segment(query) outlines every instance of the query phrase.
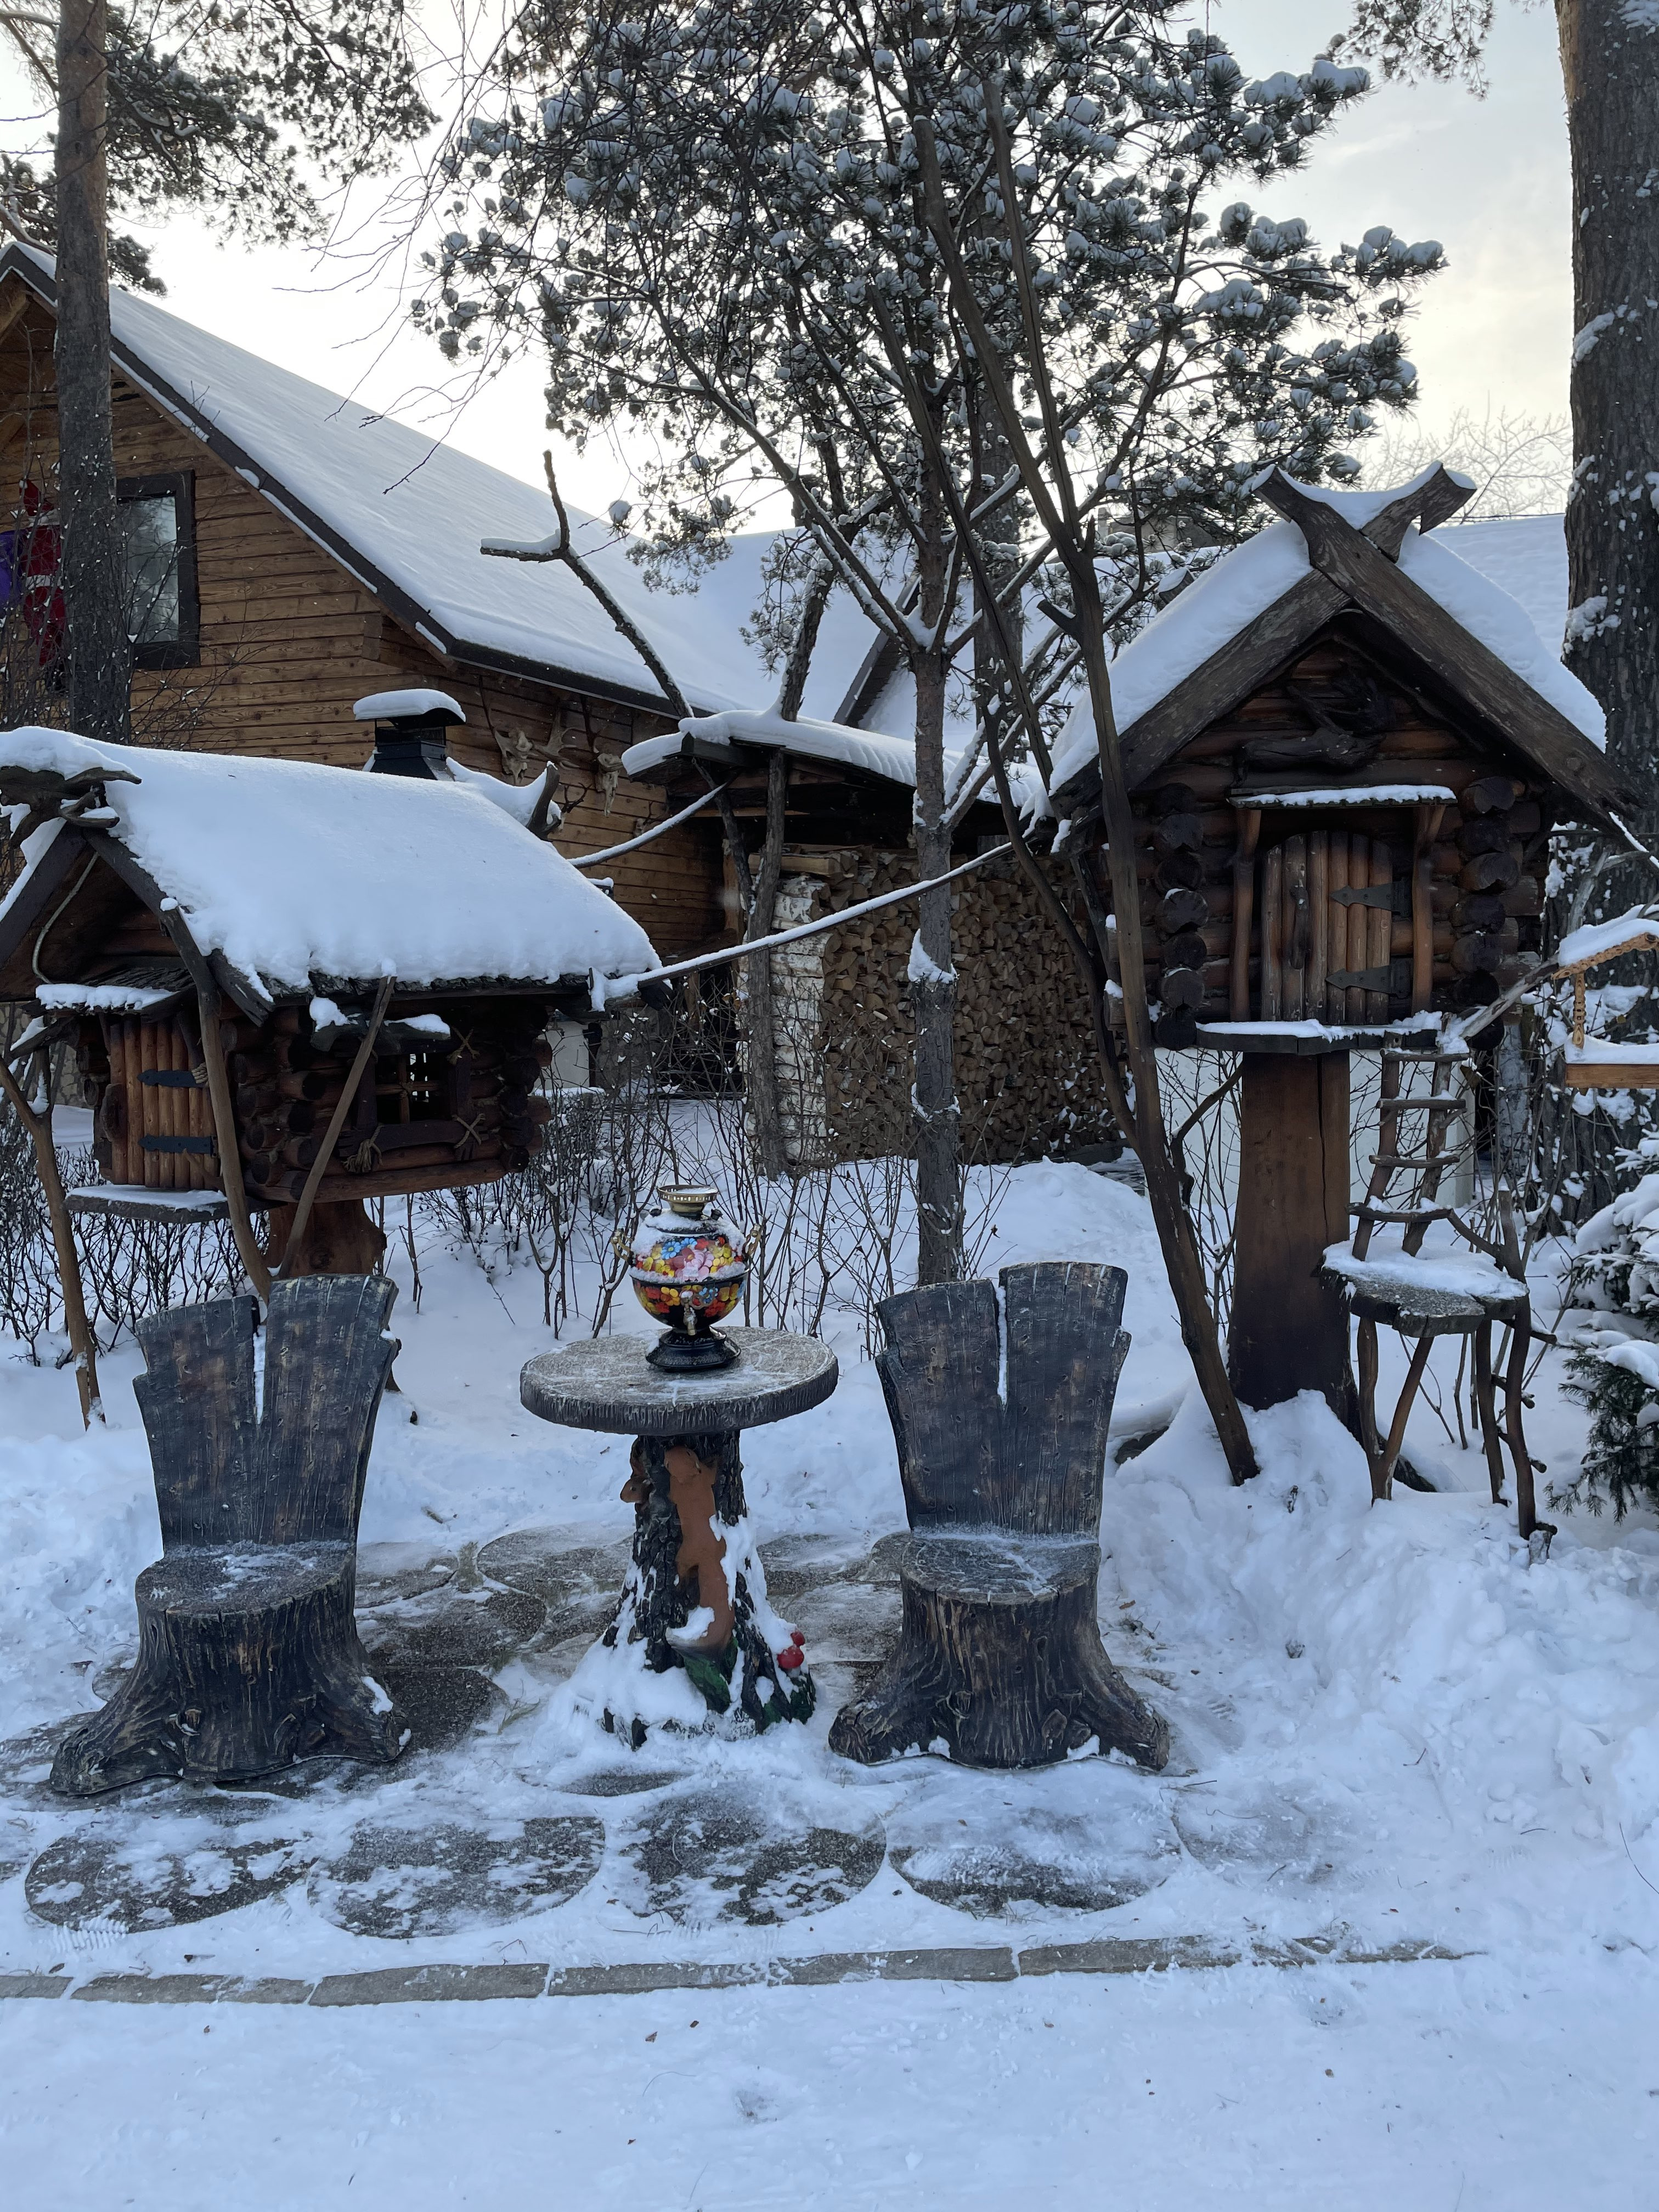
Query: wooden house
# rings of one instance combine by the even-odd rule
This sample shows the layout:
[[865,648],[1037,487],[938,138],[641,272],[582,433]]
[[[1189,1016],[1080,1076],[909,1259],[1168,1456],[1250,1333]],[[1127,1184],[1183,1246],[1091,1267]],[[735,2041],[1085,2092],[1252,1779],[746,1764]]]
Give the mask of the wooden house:
[[[1437,469],[1392,494],[1316,492],[1275,474],[1262,495],[1284,519],[1222,559],[1160,615],[1113,664],[1115,703],[1137,826],[1137,869],[1159,1044],[1243,1054],[1242,1128],[1231,1367],[1245,1401],[1267,1405],[1308,1386],[1340,1393],[1346,1375],[1346,1326],[1338,1297],[1318,1277],[1324,1249],[1347,1240],[1349,1198],[1348,1054],[1432,1034],[1443,1015],[1491,1002],[1540,957],[1548,834],[1563,819],[1608,827],[1631,803],[1602,757],[1600,708],[1549,650],[1520,607],[1431,532],[1469,497],[1469,488]],[[1079,709],[1056,752],[1054,810],[1085,843],[1103,897],[1109,902],[1093,721]]]
[[270,1253],[283,1251],[296,1203],[307,1200],[331,1266],[366,1254],[363,1199],[494,1181],[529,1161],[549,1110],[537,1093],[553,1014],[589,1015],[604,981],[659,964],[643,930],[517,817],[520,794],[501,783],[356,773],[318,763],[99,744],[65,732],[27,727],[0,734],[0,794],[27,864],[0,908],[0,1001],[29,1001],[43,1023],[76,1042],[100,1168],[118,1195],[189,1204],[184,1194],[223,1193],[240,1236],[249,1206],[271,1212]]
[[[556,766],[562,849],[576,855],[626,842],[657,814],[657,793],[622,773],[626,747],[675,721],[650,671],[568,570],[483,556],[482,540],[544,538],[551,519],[545,493],[182,321],[143,296],[112,295],[115,447],[136,641],[132,699],[135,741],[360,767],[370,747],[352,706],[365,693],[434,686],[456,697],[467,719],[453,734],[453,755],[465,767],[523,783]],[[63,617],[57,584],[54,276],[51,258],[12,241],[0,253],[0,724],[50,720]],[[650,591],[610,526],[572,515],[578,538],[610,589],[653,641],[700,711],[746,704],[768,685],[738,628],[757,592],[763,539],[744,540],[721,576],[722,598]],[[610,868],[615,896],[668,954],[698,951],[727,935],[718,823],[702,817]]]

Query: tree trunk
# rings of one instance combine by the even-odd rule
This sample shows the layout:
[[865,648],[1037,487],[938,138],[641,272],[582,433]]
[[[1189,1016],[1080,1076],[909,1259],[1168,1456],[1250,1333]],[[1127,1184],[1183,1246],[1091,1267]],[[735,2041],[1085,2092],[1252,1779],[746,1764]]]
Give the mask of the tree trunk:
[[[1566,517],[1571,608],[1566,661],[1607,709],[1609,762],[1644,798],[1635,823],[1650,844],[1659,834],[1659,14],[1621,0],[1556,0],[1573,173],[1575,341],[1571,384],[1576,469]],[[1645,869],[1638,887],[1644,896],[1652,889]]]
[[1069,562],[1078,626],[1096,729],[1124,1018],[1127,1066],[1133,1085],[1133,1110],[1137,1151],[1181,1322],[1182,1338],[1235,1483],[1258,1473],[1253,1446],[1224,1361],[1200,1251],[1182,1193],[1163,1115],[1158,1071],[1146,1000],[1143,930],[1136,863],[1137,837],[1112,703],[1102,599],[1091,557]]
[[[963,1205],[959,1152],[960,1115],[956,1092],[953,1046],[954,984],[951,939],[951,889],[947,884],[924,894],[918,902],[917,954],[911,961],[910,993],[915,1024],[914,1103],[918,1235],[917,1284],[960,1279],[963,1266]],[[944,738],[946,675],[944,650],[936,635],[943,629],[945,580],[944,518],[937,486],[927,480],[922,508],[931,532],[921,562],[919,621],[935,632],[935,643],[910,655],[916,688],[915,756],[916,772],[914,833],[919,876],[923,879],[944,874],[951,866],[951,836],[945,816]]]
[[58,35],[58,130],[55,152],[58,234],[55,357],[59,419],[58,496],[63,532],[62,580],[66,607],[69,719],[75,730],[94,738],[121,742],[129,737],[131,658],[112,439],[107,244],[107,21],[105,0],[64,0]]
[[[763,953],[745,962],[748,1046],[745,1088],[750,1127],[760,1173],[769,1181],[781,1176],[787,1166],[778,1088],[776,1025],[771,953]],[[790,765],[788,754],[780,750],[770,756],[768,774],[766,830],[758,876],[755,878],[746,933],[753,940],[772,933],[782,866]]]

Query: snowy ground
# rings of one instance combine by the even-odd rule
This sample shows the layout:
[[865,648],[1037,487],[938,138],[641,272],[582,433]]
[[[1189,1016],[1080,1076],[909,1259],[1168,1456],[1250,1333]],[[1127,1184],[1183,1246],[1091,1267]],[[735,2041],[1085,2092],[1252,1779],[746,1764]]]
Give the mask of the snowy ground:
[[[509,1663],[485,1729],[380,1790],[374,1817],[405,1825],[592,1816],[604,1832],[599,1873],[563,1904],[416,1942],[350,1932],[319,1882],[295,1878],[219,1917],[150,1931],[47,1923],[28,1909],[23,1869],[58,1839],[114,1832],[176,1857],[228,1818],[174,1796],[65,1813],[13,1765],[0,1810],[0,1974],[202,1972],[304,1978],[418,1961],[755,1961],[828,1952],[1181,1938],[1236,1951],[1316,1936],[1352,1952],[1429,1944],[1457,1958],[1408,1964],[1221,1966],[1137,1978],[1059,1974],[983,1986],[929,1980],[371,2008],[0,2003],[0,2129],[27,2206],[538,2203],[562,2179],[589,2202],[723,2210],[768,2196],[838,2208],[904,2203],[1301,2206],[1335,2187],[1355,2207],[1658,2207],[1659,2063],[1651,2031],[1659,1929],[1659,1529],[1573,1517],[1537,1565],[1486,1498],[1484,1467],[1424,1416],[1410,1444],[1443,1490],[1372,1510],[1358,1450],[1319,1405],[1282,1407],[1255,1423],[1263,1476],[1234,1491],[1198,1402],[1188,1395],[1164,1435],[1108,1476],[1100,1609],[1109,1650],[1171,1721],[1176,1751],[1162,1777],[1093,1760],[1015,1778],[968,1774],[929,1759],[868,1772],[831,1759],[823,1741],[837,1699],[834,1609],[808,1592],[827,1695],[811,1728],[647,1754],[678,1790],[760,1804],[787,1832],[816,1825],[873,1843],[858,1887],[759,1924],[726,1913],[717,1883],[641,1877],[637,1823],[658,1798],[584,1796],[621,1754],[571,1719],[558,1684],[574,1654]],[[547,1342],[534,1278],[489,1285],[469,1261],[428,1261],[422,1312],[399,1310],[401,1400],[387,1401],[369,1476],[362,1538],[386,1568],[529,1528],[603,1547],[627,1535],[622,1443],[545,1428],[517,1404],[519,1368]],[[0,1737],[13,1741],[80,1707],[132,1644],[131,1579],[160,1547],[128,1350],[106,1363],[111,1430],[83,1438],[68,1375],[0,1360]],[[848,1332],[839,1391],[818,1411],[745,1439],[749,1501],[762,1540],[808,1538],[811,1557],[857,1562],[903,1515],[881,1393]],[[1144,1204],[1081,1168],[1019,1170],[1000,1200],[997,1258],[1107,1258],[1128,1268],[1133,1348],[1119,1392],[1121,1437],[1158,1425],[1188,1376]],[[247,1837],[311,1857],[340,1849],[366,1801],[334,1784],[238,1808]],[[969,1911],[963,1869],[971,1857],[1048,1868],[1048,1899]],[[1580,1424],[1545,1369],[1531,1437],[1556,1479],[1574,1465]],[[884,1600],[861,1568],[846,1591],[872,1613]]]

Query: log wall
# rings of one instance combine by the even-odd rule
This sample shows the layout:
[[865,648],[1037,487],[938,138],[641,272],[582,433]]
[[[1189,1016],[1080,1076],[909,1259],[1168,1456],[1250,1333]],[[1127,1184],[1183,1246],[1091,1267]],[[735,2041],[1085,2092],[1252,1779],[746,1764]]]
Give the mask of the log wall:
[[[1393,720],[1362,772],[1313,765],[1298,773],[1253,771],[1243,749],[1256,740],[1308,735],[1298,698],[1335,697],[1353,662],[1339,643],[1326,642],[1303,658],[1284,685],[1269,686],[1195,738],[1134,795],[1150,998],[1160,1004],[1159,1043],[1186,1046],[1199,1022],[1314,1019],[1351,1025],[1396,1021],[1425,1006],[1454,1011],[1492,1000],[1540,948],[1544,878],[1556,794],[1547,779],[1455,731],[1402,690],[1390,693]],[[1238,787],[1314,788],[1364,783],[1442,786],[1455,795],[1443,811],[1404,805],[1261,809],[1252,837],[1251,811],[1231,803]],[[1388,990],[1325,986],[1324,975],[1390,969]],[[1393,908],[1334,896],[1347,888],[1394,892]],[[1102,893],[1110,901],[1103,857],[1096,856]]]

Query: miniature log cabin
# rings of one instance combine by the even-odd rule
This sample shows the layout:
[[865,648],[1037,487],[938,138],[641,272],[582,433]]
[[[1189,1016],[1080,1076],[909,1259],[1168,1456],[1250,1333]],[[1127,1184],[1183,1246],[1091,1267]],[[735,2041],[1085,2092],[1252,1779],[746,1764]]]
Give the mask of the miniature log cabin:
[[[658,965],[644,932],[525,824],[538,794],[475,775],[369,774],[307,763],[97,744],[64,732],[25,728],[0,735],[0,793],[27,864],[0,909],[0,1000],[33,1000],[43,1021],[76,1042],[101,1172],[127,1198],[189,1206],[188,1194],[222,1191],[241,1243],[249,1206],[270,1212],[264,1263],[282,1258],[302,1197],[313,1230],[284,1272],[356,1272],[375,1264],[382,1241],[362,1210],[364,1199],[489,1182],[528,1163],[550,1109],[538,1088],[551,1054],[542,1034],[556,1012],[591,1016],[596,981]],[[380,700],[380,726],[395,733],[401,699]]]
[[[1114,699],[1135,817],[1150,995],[1160,1046],[1239,1051],[1244,1058],[1231,1368],[1241,1398],[1264,1406],[1310,1387],[1346,1399],[1348,1334],[1340,1301],[1319,1273],[1324,1249],[1348,1238],[1348,1053],[1431,1039],[1442,1016],[1492,1003],[1540,960],[1549,831],[1562,819],[1607,826],[1630,803],[1601,756],[1601,715],[1593,698],[1543,646],[1521,607],[1430,532],[1465,503],[1470,489],[1438,468],[1395,493],[1312,491],[1276,472],[1261,491],[1282,517],[1187,588],[1113,663]],[[1085,705],[1056,748],[1054,810],[1089,848],[1089,864],[1108,905],[1094,725]]]

